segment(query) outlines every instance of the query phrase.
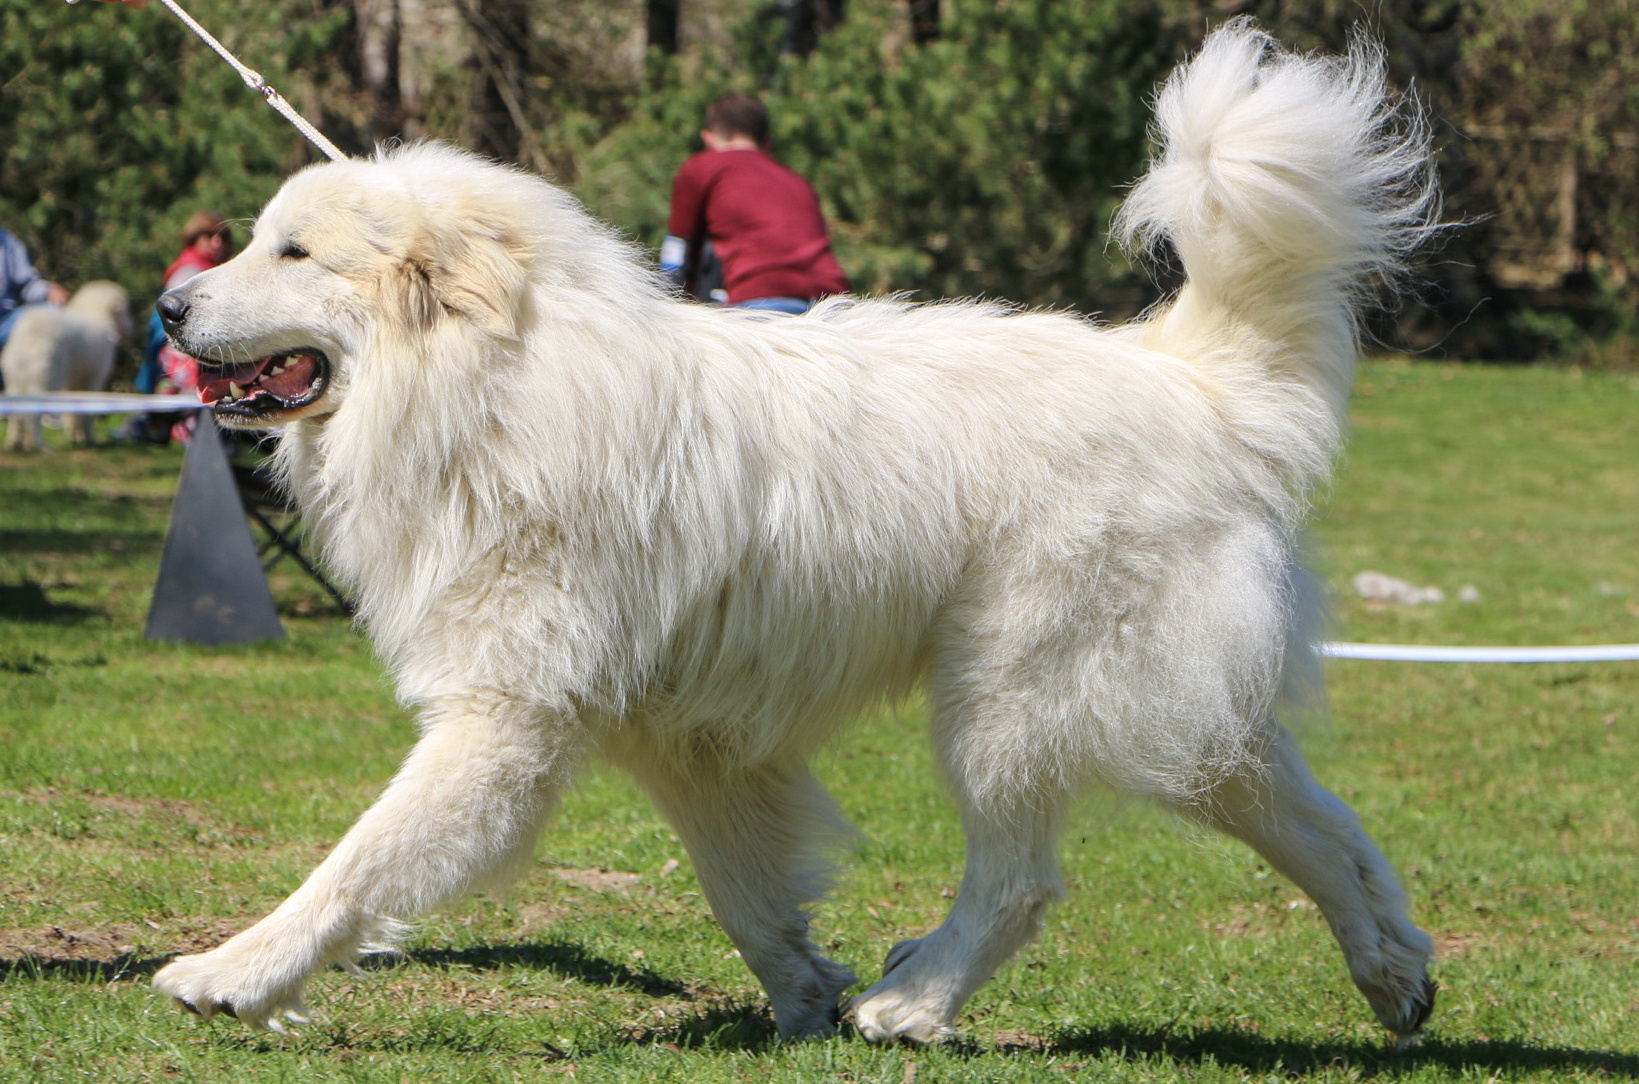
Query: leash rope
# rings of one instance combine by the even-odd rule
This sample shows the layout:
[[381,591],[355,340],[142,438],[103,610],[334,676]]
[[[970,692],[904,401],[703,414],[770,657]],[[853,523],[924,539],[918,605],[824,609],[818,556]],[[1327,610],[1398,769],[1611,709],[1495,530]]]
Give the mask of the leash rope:
[[213,36],[173,0],[160,1],[190,29],[236,70],[247,86],[260,92],[268,103],[281,114],[321,151],[332,160],[343,160],[347,157],[280,95],[274,87],[266,83],[258,73],[244,65]]

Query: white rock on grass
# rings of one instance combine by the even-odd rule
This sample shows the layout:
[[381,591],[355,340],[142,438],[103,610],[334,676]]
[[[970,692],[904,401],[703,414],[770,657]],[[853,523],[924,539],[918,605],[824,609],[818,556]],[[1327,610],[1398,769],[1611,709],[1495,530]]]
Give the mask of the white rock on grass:
[[1352,584],[1357,594],[1364,599],[1402,605],[1413,605],[1444,602],[1444,592],[1435,587],[1418,587],[1408,582],[1380,572],[1368,570],[1355,575]]

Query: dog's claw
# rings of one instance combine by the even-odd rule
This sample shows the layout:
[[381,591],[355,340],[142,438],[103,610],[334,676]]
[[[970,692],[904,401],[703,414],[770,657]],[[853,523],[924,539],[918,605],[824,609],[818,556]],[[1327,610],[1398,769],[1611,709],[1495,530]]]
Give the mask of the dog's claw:
[[1438,991],[1438,984],[1433,980],[1425,976],[1420,990],[1409,1006],[1410,1012],[1400,1026],[1391,1026],[1390,1029],[1395,1037],[1397,1049],[1408,1049],[1420,1042],[1422,1029],[1432,1014]]
[[1430,978],[1425,977],[1420,997],[1416,1004],[1417,1011],[1410,1032],[1413,1036],[1419,1033],[1433,1013],[1438,992],[1438,984]]

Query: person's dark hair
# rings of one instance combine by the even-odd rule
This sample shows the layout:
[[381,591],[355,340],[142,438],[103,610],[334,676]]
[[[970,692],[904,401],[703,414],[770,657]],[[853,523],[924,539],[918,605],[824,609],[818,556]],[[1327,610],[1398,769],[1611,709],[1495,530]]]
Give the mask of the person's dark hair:
[[190,216],[183,229],[182,238],[183,248],[190,247],[202,237],[209,235],[221,235],[231,243],[231,228],[227,221],[213,211],[201,210]]
[[769,142],[769,113],[762,103],[755,98],[742,92],[733,92],[716,99],[707,109],[705,115],[705,128],[719,135],[728,136],[740,135],[751,138],[760,146]]

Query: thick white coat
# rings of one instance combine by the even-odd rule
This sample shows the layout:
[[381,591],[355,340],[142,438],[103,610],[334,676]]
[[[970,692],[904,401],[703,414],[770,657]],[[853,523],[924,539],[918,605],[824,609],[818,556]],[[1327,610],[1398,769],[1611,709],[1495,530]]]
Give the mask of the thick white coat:
[[441,146],[417,145],[303,171],[269,204],[244,255],[176,291],[187,312],[171,333],[188,352],[226,362],[288,351],[322,351],[331,367],[325,396],[285,417],[279,467],[425,732],[397,779],[302,889],[266,920],[213,952],[176,961],[155,985],[205,1014],[226,1006],[256,1025],[296,1010],[307,973],[528,858],[546,814],[582,756],[600,753],[631,769],[679,831],[715,913],[767,988],[783,1033],[828,1032],[852,976],[809,943],[807,907],[824,886],[823,847],[843,826],[803,759],[861,709],[927,683],[937,754],[962,810],[971,855],[959,899],[944,927],[891,953],[883,978],[852,1006],[867,1038],[943,1036],[966,998],[1031,935],[1058,893],[1054,837],[1076,793],[1094,779],[1151,798],[1248,841],[1318,899],[1379,1018],[1399,1035],[1416,1033],[1429,1009],[1428,939],[1410,924],[1394,874],[1343,806],[1315,784],[1275,716],[1282,697],[1313,676],[1314,603],[1298,555],[1299,524],[1341,441],[1360,298],[1426,232],[1432,198],[1423,128],[1387,104],[1379,55],[1363,44],[1346,60],[1292,56],[1236,21],[1170,80],[1158,101],[1158,158],[1118,223],[1130,238],[1174,248],[1189,278],[1178,297],[1129,327],[990,304],[834,299],[799,319],[677,303],[628,249],[556,187]]

